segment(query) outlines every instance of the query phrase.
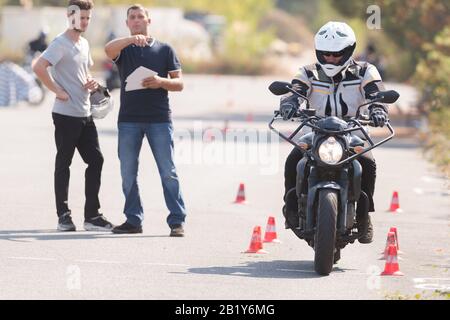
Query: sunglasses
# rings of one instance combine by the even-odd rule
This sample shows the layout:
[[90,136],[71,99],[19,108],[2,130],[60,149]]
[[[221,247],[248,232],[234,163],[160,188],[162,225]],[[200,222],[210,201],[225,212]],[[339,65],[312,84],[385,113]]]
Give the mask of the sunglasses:
[[344,55],[344,51],[334,52],[326,52],[322,51],[321,53],[323,56],[327,56],[340,57]]

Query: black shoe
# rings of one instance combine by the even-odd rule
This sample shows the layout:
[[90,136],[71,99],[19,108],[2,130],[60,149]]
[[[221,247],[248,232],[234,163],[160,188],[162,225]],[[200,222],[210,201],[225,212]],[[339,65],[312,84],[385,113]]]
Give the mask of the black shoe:
[[341,258],[340,249],[336,249],[335,254],[334,252],[333,264],[337,264],[338,262]]
[[285,204],[282,208],[282,213],[285,219],[285,229],[290,229],[290,228],[289,224],[287,220],[286,210],[286,206]]
[[111,231],[111,230],[114,226],[113,224],[108,221],[107,220],[102,214],[99,214],[99,215],[92,218],[87,219],[84,223],[84,229],[87,231]]
[[142,233],[143,231],[142,226],[134,226],[130,224],[127,222],[126,222],[122,224],[122,225],[114,227],[111,231],[116,234],[129,234]]
[[184,237],[184,230],[182,226],[183,225],[173,225],[175,226],[171,226],[170,238],[171,237]]
[[373,226],[371,222],[370,215],[368,215],[367,224],[367,230],[366,234],[359,238],[358,241],[363,244],[368,244],[372,242],[373,240]]
[[76,231],[76,227],[73,222],[71,218],[71,212],[69,211],[60,216],[58,220],[57,230],[60,231],[66,232],[69,231]]

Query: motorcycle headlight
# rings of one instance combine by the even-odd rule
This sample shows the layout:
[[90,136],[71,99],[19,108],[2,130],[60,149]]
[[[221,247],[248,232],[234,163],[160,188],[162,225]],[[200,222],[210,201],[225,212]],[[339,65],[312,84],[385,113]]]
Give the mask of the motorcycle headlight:
[[330,164],[334,164],[338,163],[341,159],[343,155],[343,148],[341,144],[333,137],[329,137],[328,139],[323,142],[322,143],[319,148],[318,152],[320,159],[326,163]]

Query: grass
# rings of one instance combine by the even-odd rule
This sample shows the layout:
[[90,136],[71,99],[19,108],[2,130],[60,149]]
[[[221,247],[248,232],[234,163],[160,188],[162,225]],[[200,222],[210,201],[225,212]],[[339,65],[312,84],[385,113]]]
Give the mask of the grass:
[[386,293],[384,297],[387,300],[450,300],[450,292],[446,291],[434,290],[436,291],[430,292],[426,291],[422,291],[422,293],[418,293],[413,295],[409,295],[403,294],[398,291],[397,291],[393,293]]

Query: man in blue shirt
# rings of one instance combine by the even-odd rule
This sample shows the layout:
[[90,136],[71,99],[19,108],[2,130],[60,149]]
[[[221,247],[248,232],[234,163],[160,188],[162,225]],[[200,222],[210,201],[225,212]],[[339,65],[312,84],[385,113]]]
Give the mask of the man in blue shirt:
[[[137,180],[139,152],[145,135],[155,158],[162,182],[166,204],[170,212],[167,222],[171,230],[170,235],[180,237],[185,235],[183,227],[186,215],[185,207],[173,158],[174,145],[171,112],[169,104],[168,91],[183,91],[183,86],[181,65],[173,49],[168,45],[160,42],[148,34],[148,27],[151,22],[147,10],[139,5],[132,5],[127,12],[127,25],[130,30],[131,36],[110,41],[105,48],[106,55],[115,62],[118,68],[121,81],[121,103],[118,122],[119,140],[118,152],[121,165],[122,185],[126,200],[124,210],[127,219],[125,223],[112,229],[113,233],[142,233],[142,223],[144,216]],[[142,80],[143,89],[130,91],[126,91],[126,81],[129,75],[141,66],[156,71],[157,75]]]

